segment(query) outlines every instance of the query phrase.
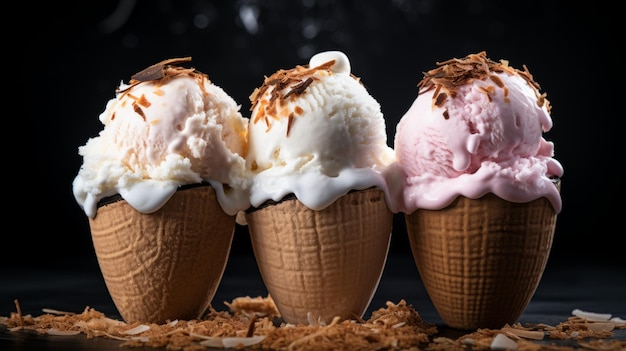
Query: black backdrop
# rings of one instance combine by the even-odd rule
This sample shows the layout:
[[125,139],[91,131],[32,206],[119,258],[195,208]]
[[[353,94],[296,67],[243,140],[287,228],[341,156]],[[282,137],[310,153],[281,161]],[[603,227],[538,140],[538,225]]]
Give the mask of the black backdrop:
[[[37,8],[46,18],[34,41],[39,43],[36,53],[35,81],[21,82],[28,91],[36,90],[36,96],[20,94],[29,111],[38,104],[39,133],[38,164],[26,166],[36,171],[28,186],[31,192],[28,228],[40,228],[10,236],[18,239],[5,248],[22,257],[1,268],[8,271],[12,264],[33,265],[80,262],[96,267],[87,219],[72,196],[71,183],[82,161],[76,149],[102,129],[98,117],[121,80],[128,82],[130,75],[158,61],[171,57],[193,56],[192,65],[205,73],[242,105],[243,116],[249,116],[249,95],[265,76],[279,69],[307,63],[311,54],[325,50],[342,50],[350,57],[353,73],[360,77],[370,92],[381,104],[386,119],[389,143],[392,147],[396,123],[414,100],[422,73],[434,67],[436,62],[485,50],[491,59],[508,59],[515,68],[526,64],[551,101],[554,127],[545,137],[555,142],[556,157],[565,167],[562,190],[563,210],[559,217],[550,262],[584,261],[623,264],[622,251],[617,242],[623,233],[621,216],[623,189],[617,171],[624,159],[624,138],[620,136],[624,115],[616,110],[623,99],[623,74],[620,70],[618,23],[612,20],[617,12],[597,1],[583,4],[546,1],[461,1],[407,0],[373,1],[287,0],[265,1],[246,0],[230,1],[121,0],[74,4],[71,10],[60,3],[49,5],[55,8]],[[391,254],[410,254],[403,221],[399,214],[394,222]],[[251,254],[246,228],[238,226],[232,254]]]

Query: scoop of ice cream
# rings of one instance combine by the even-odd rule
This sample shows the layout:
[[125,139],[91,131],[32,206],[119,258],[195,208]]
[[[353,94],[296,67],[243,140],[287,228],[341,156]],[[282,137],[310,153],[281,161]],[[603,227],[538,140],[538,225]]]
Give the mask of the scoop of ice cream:
[[292,192],[303,204],[312,209],[322,209],[349,191],[364,189],[374,186],[387,189],[380,172],[393,160],[393,150],[388,146],[384,119],[379,103],[371,96],[358,78],[351,74],[349,58],[341,52],[330,51],[320,53],[312,57],[308,65],[278,71],[265,79],[263,85],[255,90],[250,97],[252,103],[249,130],[249,151],[246,165],[255,174],[251,191],[251,205],[257,206],[270,199],[276,202]]
[[437,68],[427,72],[420,83],[418,96],[397,126],[394,146],[398,164],[406,176],[403,188],[401,210],[408,213],[418,208],[433,209],[444,208],[460,194],[473,199],[492,192],[503,199],[514,202],[526,202],[542,197],[548,198],[558,213],[561,208],[561,199],[558,190],[554,185],[554,178],[562,177],[563,169],[560,163],[554,159],[554,145],[544,139],[543,134],[551,129],[553,124],[549,102],[527,69],[520,71],[509,66],[507,61],[493,62],[483,52],[460,59],[454,59],[438,64]]
[[192,68],[183,68],[175,64],[191,60],[186,58],[162,61],[133,76],[128,85],[122,82],[116,92],[116,97],[110,100],[99,118],[104,127],[97,137],[89,139],[84,146],[79,147],[79,153],[83,158],[83,163],[73,183],[74,196],[89,217],[95,216],[98,200],[118,193],[132,206],[140,212],[149,213],[158,210],[181,185],[208,182],[215,188],[220,203],[227,214],[233,214],[249,205],[246,189],[248,179],[245,175],[248,119],[243,117],[239,111],[240,107],[224,90],[211,82],[207,75]]

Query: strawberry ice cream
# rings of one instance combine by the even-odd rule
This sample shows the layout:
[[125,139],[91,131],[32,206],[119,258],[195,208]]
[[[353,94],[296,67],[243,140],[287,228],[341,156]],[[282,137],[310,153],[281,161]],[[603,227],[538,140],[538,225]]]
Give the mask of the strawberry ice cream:
[[438,68],[428,71],[419,85],[419,95],[397,125],[395,147],[398,163],[407,175],[399,210],[410,213],[419,208],[440,209],[452,202],[459,194],[475,199],[487,193],[492,193],[503,199],[514,202],[525,202],[542,197],[548,198],[557,212],[561,210],[561,198],[558,190],[554,185],[554,178],[562,177],[563,169],[560,163],[554,159],[554,145],[543,138],[543,133],[549,131],[553,124],[548,100],[528,71],[520,71],[510,67],[506,61],[496,62],[487,59],[485,52],[467,56],[464,60],[454,59],[438,64]]

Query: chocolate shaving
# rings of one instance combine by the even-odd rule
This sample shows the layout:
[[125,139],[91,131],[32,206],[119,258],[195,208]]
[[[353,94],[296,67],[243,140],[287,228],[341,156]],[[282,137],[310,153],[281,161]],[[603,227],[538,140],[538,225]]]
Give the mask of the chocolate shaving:
[[[523,65],[523,71],[513,68],[508,65],[508,61],[504,60],[497,62],[487,58],[485,50],[476,54],[471,54],[461,59],[455,58],[442,62],[436,62],[438,67],[427,72],[423,72],[424,76],[421,81],[417,84],[420,94],[435,89],[433,97],[433,102],[435,106],[442,106],[448,97],[453,98],[457,95],[457,88],[470,83],[474,80],[486,80],[488,77],[498,87],[504,89],[505,101],[508,101],[508,89],[499,77],[494,74],[499,73],[506,73],[524,78],[529,85],[534,88],[537,98],[537,105],[541,107],[545,106],[550,113],[551,107],[545,93],[539,94],[540,87],[538,83],[534,80],[527,67]],[[490,99],[493,91],[485,90]]]
[[284,97],[285,99],[289,97],[290,95],[294,94],[299,95],[303,94],[306,88],[313,82],[313,78],[309,77],[307,79],[294,86]]
[[131,76],[131,80],[136,80],[141,82],[161,79],[165,76],[167,71],[166,69],[168,65],[175,65],[179,63],[187,62],[191,62],[191,57],[185,57],[183,58],[177,58],[169,59],[162,61],[147,68]]
[[135,102],[134,102],[132,106],[133,106],[134,112],[141,116],[141,117],[144,121],[146,120],[145,115],[145,114],[139,105]]
[[441,94],[436,95],[434,104],[439,107],[443,105],[447,98],[447,94],[445,92],[439,93]]
[[293,112],[289,114],[288,119],[288,123],[287,128],[286,135],[288,138],[290,130],[293,124],[294,118],[294,114]]
[[258,315],[257,314],[253,314],[248,325],[248,328],[246,332],[246,337],[250,337],[254,336],[255,324],[258,319]]
[[446,108],[443,113],[444,119],[447,119],[445,120],[449,119],[449,112],[447,108]]
[[[183,75],[187,75],[199,80],[206,80],[210,83],[207,75],[198,71],[194,68],[190,68],[178,67],[179,64],[191,61],[192,57],[184,57],[182,58],[178,58],[166,59],[143,70],[131,76],[130,83],[126,86],[118,88],[116,92],[121,93],[127,91],[134,86],[143,82],[158,81],[163,84],[175,77]],[[149,106],[150,103],[146,100],[147,105],[142,102],[143,106]]]

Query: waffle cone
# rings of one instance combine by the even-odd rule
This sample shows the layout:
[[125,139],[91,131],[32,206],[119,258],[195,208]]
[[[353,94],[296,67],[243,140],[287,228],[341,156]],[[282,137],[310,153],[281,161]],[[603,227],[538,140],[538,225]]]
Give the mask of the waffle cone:
[[200,318],[208,307],[216,291],[224,271],[234,233],[235,217],[225,214],[216,200],[213,188],[208,185],[177,191],[163,207],[154,213],[143,214],[133,209],[126,201],[122,200],[100,207],[95,217],[90,220],[92,239],[99,265],[109,292],[122,318],[127,322],[159,323],[176,319],[190,320]]
[[252,245],[262,278],[284,321],[293,324],[330,323],[337,316],[342,319],[360,318],[368,307],[378,285],[386,260],[391,236],[392,214],[387,207],[384,193],[376,188],[348,193],[328,207],[319,211],[311,210],[296,199],[285,200],[273,205],[257,209],[247,214],[246,218],[250,232]]
[[538,285],[547,262],[553,239],[556,221],[556,212],[545,197],[526,203],[514,203],[503,200],[492,194],[488,194],[479,199],[458,198],[449,206],[441,210],[419,210],[405,216],[412,252],[419,272],[428,294],[439,314],[447,325],[459,329],[498,328],[515,322],[529,303]]

